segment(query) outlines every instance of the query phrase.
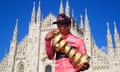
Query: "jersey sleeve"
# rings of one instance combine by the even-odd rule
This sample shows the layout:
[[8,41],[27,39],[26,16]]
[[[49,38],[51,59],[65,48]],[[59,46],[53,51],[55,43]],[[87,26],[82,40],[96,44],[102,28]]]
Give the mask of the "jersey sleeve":
[[78,51],[80,51],[83,55],[87,54],[87,52],[85,44],[83,40],[80,40],[79,45]]
[[49,59],[53,59],[55,52],[53,48],[51,46],[51,41],[49,41],[45,40],[45,46],[47,55]]

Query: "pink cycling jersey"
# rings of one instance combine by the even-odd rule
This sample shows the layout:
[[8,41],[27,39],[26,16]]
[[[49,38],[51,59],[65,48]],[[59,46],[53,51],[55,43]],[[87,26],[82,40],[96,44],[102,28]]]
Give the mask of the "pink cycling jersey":
[[[59,58],[61,59],[57,59],[56,62],[55,68],[55,72],[77,72],[78,69],[74,67],[74,65],[69,58]],[[63,35],[63,39],[67,42],[69,46],[73,46],[76,47],[76,51],[78,51],[82,53],[82,54],[86,54],[86,50],[85,45],[82,39],[79,38],[70,33],[68,34],[64,36]],[[46,47],[46,52],[49,59],[53,59],[54,55],[55,55],[55,51],[54,50],[51,46],[51,41],[46,41],[48,40],[45,41]]]

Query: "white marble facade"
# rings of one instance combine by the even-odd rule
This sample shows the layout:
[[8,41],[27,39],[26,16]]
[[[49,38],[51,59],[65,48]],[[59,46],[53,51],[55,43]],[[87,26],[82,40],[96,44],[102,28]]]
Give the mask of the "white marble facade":
[[[56,59],[50,60],[48,59],[46,55],[44,43],[44,38],[47,32],[51,30],[56,28],[56,25],[53,25],[52,22],[56,20],[56,16],[55,15],[51,13],[48,15],[43,19],[41,19],[41,13],[40,4],[39,4],[37,12],[37,15],[36,13],[35,6],[34,4],[33,6],[33,10],[31,15],[31,19],[28,28],[29,26],[29,30],[25,37],[22,39],[20,43],[17,43],[18,29],[18,20],[16,20],[16,24],[13,35],[13,38],[10,44],[10,50],[8,54],[6,54],[6,55],[0,63],[0,72],[54,72],[55,60]],[[74,19],[73,13],[71,17],[72,25],[71,32],[77,36],[81,38],[85,41],[87,50],[89,55],[91,58],[90,65],[90,69],[84,72],[120,72],[120,40],[119,35],[117,31],[116,23],[114,21],[114,36],[115,48],[113,48],[112,40],[110,31],[109,27],[109,23],[107,23],[107,36],[106,34],[108,51],[107,54],[102,51],[98,48],[91,35],[91,33],[89,25],[89,21],[87,13],[87,9],[85,9],[84,21],[82,20],[82,16],[80,16],[80,27]],[[66,15],[70,16],[70,9],[69,5],[68,0],[66,0],[66,4],[65,11]],[[64,11],[62,0],[61,0],[60,4],[59,13],[63,13]],[[33,3],[35,4],[35,2]]]

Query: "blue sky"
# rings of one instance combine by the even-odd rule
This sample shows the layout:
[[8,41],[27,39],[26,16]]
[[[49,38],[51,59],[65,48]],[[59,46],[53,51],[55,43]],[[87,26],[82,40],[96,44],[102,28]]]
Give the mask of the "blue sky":
[[[74,9],[74,15],[75,17],[78,21],[79,24],[80,20],[80,14],[84,15],[84,11],[86,7],[88,11],[88,16],[90,24],[92,35],[95,41],[98,46],[99,47],[105,49],[107,45],[106,36],[107,31],[106,28],[106,22],[109,22],[110,26],[111,33],[113,34],[114,32],[114,26],[113,22],[116,21],[118,31],[120,35],[120,0],[69,0],[70,10]],[[11,43],[14,28],[16,23],[16,21],[17,17],[19,21],[18,30],[18,42],[20,42],[22,38],[26,35],[28,31],[28,27],[31,16],[31,14],[33,6],[33,2],[35,1],[36,3],[36,7],[38,7],[38,2],[39,0],[0,0],[0,60],[6,55],[4,54],[9,52],[10,41]],[[41,3],[41,9],[43,17],[43,18],[50,13],[52,13],[56,16],[57,16],[59,9],[60,0],[40,0]],[[65,4],[66,0],[63,0],[63,4],[65,8]],[[36,9],[37,11],[37,8]]]

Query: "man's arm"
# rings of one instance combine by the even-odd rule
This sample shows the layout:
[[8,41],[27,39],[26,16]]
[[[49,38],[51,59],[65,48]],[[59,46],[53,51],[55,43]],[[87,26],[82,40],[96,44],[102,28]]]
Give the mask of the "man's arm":
[[84,55],[88,54],[87,53],[86,47],[84,41],[82,40],[81,39],[79,43],[78,41],[79,45],[78,51],[79,51]]
[[54,36],[56,31],[54,30],[49,32],[48,32],[45,37],[45,42],[46,52],[49,59],[53,59],[55,52],[53,48],[51,46],[51,41]]
[[45,40],[45,42],[46,52],[49,59],[53,59],[55,52],[53,48],[51,46],[51,41],[47,40]]

